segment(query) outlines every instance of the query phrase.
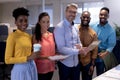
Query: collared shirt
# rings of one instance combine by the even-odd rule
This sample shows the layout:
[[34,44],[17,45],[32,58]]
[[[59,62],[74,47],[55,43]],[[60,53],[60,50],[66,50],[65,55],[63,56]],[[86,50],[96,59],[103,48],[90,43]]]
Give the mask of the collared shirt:
[[81,46],[80,38],[79,40],[78,30],[75,26],[70,24],[65,18],[63,21],[62,21],[55,27],[54,34],[57,47],[59,53],[65,55],[69,55],[71,56],[61,61],[63,64],[69,67],[72,67],[77,66],[78,62],[78,58],[79,50],[75,48],[76,43],[77,44],[80,44]]
[[[88,28],[84,28],[79,25],[78,28],[79,28],[80,40],[82,44],[83,47],[88,47],[93,41],[97,41],[98,39],[97,40],[97,35],[95,31],[89,27]],[[80,54],[79,57],[80,55],[80,60],[83,66],[84,66],[90,63],[92,59],[96,59],[97,58],[98,48],[97,46],[96,48],[87,53],[87,55],[84,55]]]
[[116,37],[115,30],[107,23],[103,26],[99,25],[101,24],[96,24],[93,26],[91,27],[96,31],[98,38],[98,40],[102,41],[101,42],[99,45],[99,50],[105,50],[109,52],[113,52],[112,51],[116,43]]

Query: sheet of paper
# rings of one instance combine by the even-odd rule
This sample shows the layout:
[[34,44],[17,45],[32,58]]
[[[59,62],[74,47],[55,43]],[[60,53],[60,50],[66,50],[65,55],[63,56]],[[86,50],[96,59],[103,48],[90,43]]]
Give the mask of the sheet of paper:
[[68,55],[56,55],[54,56],[50,56],[47,58],[54,61],[57,60],[62,60],[70,56]]
[[98,46],[101,41],[94,41],[87,47],[91,50],[92,50],[97,46]]

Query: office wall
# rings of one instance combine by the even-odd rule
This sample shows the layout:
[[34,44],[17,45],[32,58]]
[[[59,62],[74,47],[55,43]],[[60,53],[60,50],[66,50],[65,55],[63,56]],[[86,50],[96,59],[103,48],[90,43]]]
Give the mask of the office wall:
[[114,26],[113,22],[114,23],[115,23],[119,25],[120,27],[120,0],[105,0],[105,6],[107,6],[110,10],[110,15],[109,20],[111,25]]
[[[0,12],[1,12],[0,15],[0,22],[6,23],[10,23],[10,26],[12,27],[16,26],[14,24],[14,18],[12,17],[12,13],[13,9],[14,9],[21,6],[26,7],[28,5],[34,5],[34,4],[38,5],[39,3],[39,6],[42,2],[42,0],[24,0],[24,2],[16,2],[2,3],[0,6],[0,10],[3,10],[1,11]],[[53,25],[56,25],[61,19],[61,13],[65,13],[60,11],[62,10],[61,9],[62,5],[60,4],[74,2],[79,1],[76,3],[80,2],[84,2],[97,1],[101,1],[99,0],[74,0],[76,1],[70,0],[45,0],[46,2],[46,4],[52,4],[53,6],[53,17],[54,15],[53,20]]]
[[[43,2],[36,0],[34,1],[30,0],[27,2],[28,1],[24,2],[16,2],[2,3],[0,6],[0,10],[3,10],[1,11],[0,12],[1,12],[0,15],[0,22],[5,23],[10,23],[11,28],[12,27],[16,26],[14,24],[14,18],[12,17],[12,13],[13,9],[14,9],[18,7],[22,7],[20,6],[26,7],[28,5],[36,5],[34,4],[39,5],[37,4],[41,5],[39,4]],[[60,14],[61,16],[60,12],[61,8],[59,7],[61,7],[60,0],[52,0],[48,1],[46,0],[46,4],[53,4],[53,11],[54,9],[53,14],[54,16],[53,23],[54,21],[53,25],[56,25],[61,19]]]
[[0,14],[1,18],[2,19],[0,19],[2,23],[10,23],[11,28],[12,27],[16,26],[14,24],[14,18],[12,17],[12,13],[13,9],[15,9],[17,7],[24,6],[23,3],[13,2],[15,3],[11,2],[13,3],[5,3],[0,6],[2,6],[0,10],[2,10],[2,13]]
[[[34,0],[29,0],[25,2],[14,2],[4,3],[0,4],[0,22],[6,23],[10,23],[11,27],[12,27],[16,26],[14,24],[14,18],[12,17],[12,13],[13,9],[17,7],[22,6],[26,7],[28,5],[38,4],[42,3],[41,0],[40,1],[36,0],[32,1]],[[115,25],[112,23],[118,23],[116,24],[120,25],[120,20],[119,16],[120,10],[119,11],[120,4],[119,6],[120,1],[118,0],[104,0],[105,4],[105,7],[106,5],[109,9],[110,7],[110,19],[109,17],[110,24]],[[53,13],[54,17],[53,21],[53,25],[56,25],[61,19],[61,13],[60,15],[61,11],[61,4],[59,3],[70,3],[69,1],[65,0],[62,1],[58,0],[46,0],[46,4],[53,4]],[[81,2],[85,1],[83,2],[87,1],[91,1],[93,0],[79,0],[79,2],[82,1]]]
[[2,8],[2,4],[0,4],[0,24],[2,21],[2,12],[3,12]]

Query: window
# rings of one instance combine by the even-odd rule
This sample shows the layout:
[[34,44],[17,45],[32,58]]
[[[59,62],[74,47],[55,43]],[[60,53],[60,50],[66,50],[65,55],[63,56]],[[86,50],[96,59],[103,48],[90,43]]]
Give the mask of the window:
[[[28,19],[29,19],[29,25],[30,27],[34,27],[38,20],[38,17],[39,15],[42,11],[42,6],[38,5],[28,5],[27,8],[29,11],[30,15]],[[50,18],[50,26],[53,26],[53,6],[51,5],[45,5],[45,12],[47,12],[49,14]]]
[[[104,7],[104,2],[86,2],[88,3],[84,2],[82,3],[78,3],[78,11],[75,21],[74,19],[75,24],[79,24],[80,22],[80,17],[83,11],[89,11],[91,14],[91,23],[98,21],[99,17],[99,12],[102,7]],[[66,4],[68,3],[64,4],[65,5],[68,5]],[[62,7],[64,8],[66,6]],[[65,9],[63,9],[63,10],[64,10]]]
[[84,10],[83,8],[84,12],[86,10],[90,12],[91,14],[91,23],[95,22],[99,20],[99,13],[101,8],[104,7],[104,2],[91,2],[89,3],[84,3]]

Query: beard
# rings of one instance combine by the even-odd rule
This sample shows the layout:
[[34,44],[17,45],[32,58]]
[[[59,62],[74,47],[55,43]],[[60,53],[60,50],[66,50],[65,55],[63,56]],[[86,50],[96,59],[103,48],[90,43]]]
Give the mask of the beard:
[[89,21],[81,21],[81,26],[84,27],[89,27]]
[[104,19],[100,19],[100,24],[101,24],[105,25],[108,21]]

